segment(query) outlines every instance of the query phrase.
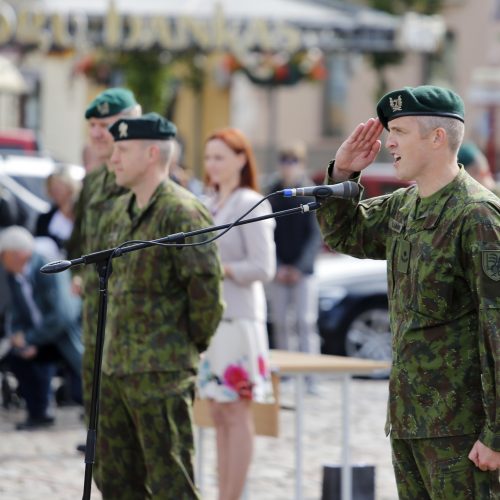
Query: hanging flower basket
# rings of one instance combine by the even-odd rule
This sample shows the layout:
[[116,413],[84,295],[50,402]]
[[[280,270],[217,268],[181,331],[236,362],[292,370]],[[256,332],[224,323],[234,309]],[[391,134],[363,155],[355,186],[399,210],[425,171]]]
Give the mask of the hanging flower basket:
[[238,71],[243,72],[254,84],[271,86],[282,85],[293,85],[303,80],[310,81],[320,81],[326,79],[327,75],[327,70],[324,61],[324,57],[322,53],[319,49],[310,49],[310,50],[298,52],[292,55],[284,53],[260,53],[256,52],[250,53],[243,58],[239,58],[233,54],[226,54],[222,61],[223,69],[230,75]]
[[114,69],[114,64],[112,60],[109,60],[97,54],[86,54],[76,61],[73,67],[73,75],[83,75],[92,80],[98,84],[105,85],[109,85]]

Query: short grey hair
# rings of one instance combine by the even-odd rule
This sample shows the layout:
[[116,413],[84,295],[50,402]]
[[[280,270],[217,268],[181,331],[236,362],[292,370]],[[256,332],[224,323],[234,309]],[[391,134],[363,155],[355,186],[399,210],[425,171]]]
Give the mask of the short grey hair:
[[129,117],[136,118],[141,116],[142,114],[142,106],[139,104],[135,104],[135,105],[129,108],[127,108],[121,111],[117,116],[124,117]]
[[439,128],[443,128],[447,134],[450,151],[456,154],[464,138],[465,128],[464,123],[457,119],[448,117],[434,116],[416,116],[420,129],[421,135],[424,136],[433,130]]
[[179,147],[177,142],[174,138],[170,138],[166,140],[158,140],[150,139],[142,141],[145,147],[153,145],[157,146],[159,150],[159,158],[161,165],[168,169],[171,165],[173,160],[175,160],[178,148]]
[[13,250],[31,252],[34,250],[35,240],[32,234],[25,228],[21,226],[12,225],[0,231],[0,253],[7,250]]

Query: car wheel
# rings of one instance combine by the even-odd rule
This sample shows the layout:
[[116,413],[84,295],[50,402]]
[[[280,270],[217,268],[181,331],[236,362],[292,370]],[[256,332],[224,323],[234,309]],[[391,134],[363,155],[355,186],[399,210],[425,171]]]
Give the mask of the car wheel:
[[390,323],[387,304],[384,300],[377,300],[361,305],[356,311],[356,315],[352,317],[345,331],[345,351],[347,356],[384,361],[390,361],[392,356],[391,353],[391,338]]

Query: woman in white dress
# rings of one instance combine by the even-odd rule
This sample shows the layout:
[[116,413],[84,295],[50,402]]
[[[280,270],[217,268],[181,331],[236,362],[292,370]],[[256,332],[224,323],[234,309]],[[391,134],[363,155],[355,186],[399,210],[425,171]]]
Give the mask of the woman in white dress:
[[[219,500],[238,500],[242,493],[252,456],[254,431],[250,402],[271,402],[273,397],[268,358],[268,340],[266,326],[266,306],[263,283],[271,280],[275,273],[274,218],[263,221],[237,226],[217,240],[224,271],[223,293],[226,306],[223,318],[201,362],[197,383],[199,397],[209,400],[210,411],[216,430]],[[237,129],[227,128],[215,132],[206,141],[204,158],[206,182],[215,192],[206,202],[217,225],[232,222],[263,198],[257,191],[257,170],[253,151],[246,137]],[[246,217],[249,218],[273,212],[266,200]]]

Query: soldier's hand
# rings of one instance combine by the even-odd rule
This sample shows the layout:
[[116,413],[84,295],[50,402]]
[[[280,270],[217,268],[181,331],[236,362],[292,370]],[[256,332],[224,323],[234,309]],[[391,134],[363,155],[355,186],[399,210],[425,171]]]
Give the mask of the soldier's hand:
[[335,157],[334,180],[340,182],[348,179],[351,174],[355,172],[359,172],[372,163],[381,149],[381,142],[380,137],[383,131],[383,126],[377,118],[370,118],[367,122],[359,124],[351,134],[342,144],[338,150]]
[[500,469],[500,452],[497,452],[489,448],[478,440],[476,441],[469,454],[468,457],[476,466],[483,471],[488,471],[486,470],[494,471]]

